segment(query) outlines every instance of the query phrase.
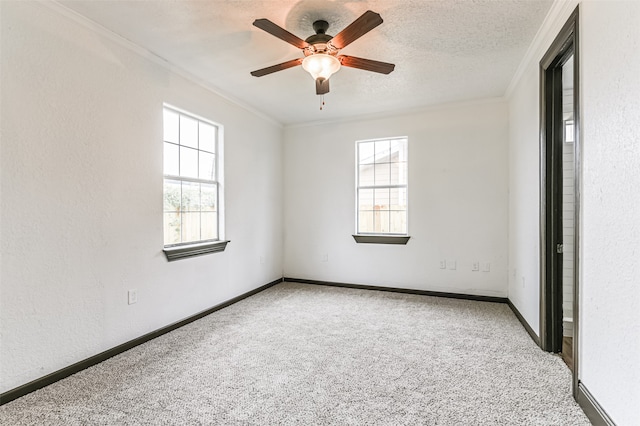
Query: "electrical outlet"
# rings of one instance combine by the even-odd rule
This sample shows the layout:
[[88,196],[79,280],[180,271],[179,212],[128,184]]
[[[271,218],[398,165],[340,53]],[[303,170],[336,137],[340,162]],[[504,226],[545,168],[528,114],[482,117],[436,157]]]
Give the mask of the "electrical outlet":
[[446,260],[440,260],[439,265],[440,269],[446,269]]
[[136,289],[130,289],[132,290],[128,290],[128,304],[131,305],[137,303],[138,298]]
[[480,267],[480,265],[479,261],[474,261],[472,264],[472,271],[479,271]]

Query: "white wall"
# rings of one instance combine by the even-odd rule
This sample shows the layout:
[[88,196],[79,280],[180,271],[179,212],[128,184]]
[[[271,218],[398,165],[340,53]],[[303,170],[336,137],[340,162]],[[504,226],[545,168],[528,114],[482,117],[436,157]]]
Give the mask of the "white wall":
[[[580,53],[582,141],[582,187],[580,260],[580,318],[579,379],[613,420],[620,425],[639,424],[640,416],[636,402],[640,400],[640,371],[637,360],[640,347],[638,328],[640,321],[640,195],[640,132],[637,125],[640,120],[640,32],[637,27],[640,17],[640,3],[629,1],[586,1],[580,4]],[[537,333],[539,327],[539,62],[578,2],[568,1],[555,3],[509,93],[510,134],[509,139],[509,297]]]
[[539,334],[540,250],[540,204],[539,98],[539,62],[570,15],[577,5],[577,1],[556,1],[521,64],[507,93],[509,116],[509,136],[508,153],[509,174],[508,178],[509,192],[509,281],[508,290],[509,298],[518,309],[535,332]]
[[[1,2],[1,78],[1,219],[0,392],[13,388],[258,287],[282,276],[282,127],[241,108],[136,53],[45,6],[29,2]],[[163,101],[224,124],[226,161],[226,237],[231,240],[225,252],[168,263],[162,252],[162,106]],[[137,288],[139,303],[127,306],[127,289]]]
[[[308,279],[504,297],[507,293],[507,147],[508,128],[506,103],[495,99],[473,104],[454,105],[391,117],[285,128],[285,276]],[[355,140],[408,135],[409,153],[409,242],[406,246],[367,244],[356,244],[352,236],[355,230]],[[471,272],[473,261],[490,262],[491,272]],[[441,270],[438,263],[442,259],[457,261],[457,270]]]
[[640,28],[640,2],[631,1],[619,2],[585,1],[581,6],[581,68],[583,151],[581,295],[580,334],[581,340],[580,379],[618,425],[640,425],[640,331],[640,127]]
[[539,129],[538,94],[538,83],[537,68],[526,71],[510,99],[509,108],[509,251],[509,277],[508,294],[511,301],[518,309],[535,332],[539,333],[539,288],[540,273],[539,252],[540,248],[539,203],[540,196],[539,183],[539,156],[538,133]]

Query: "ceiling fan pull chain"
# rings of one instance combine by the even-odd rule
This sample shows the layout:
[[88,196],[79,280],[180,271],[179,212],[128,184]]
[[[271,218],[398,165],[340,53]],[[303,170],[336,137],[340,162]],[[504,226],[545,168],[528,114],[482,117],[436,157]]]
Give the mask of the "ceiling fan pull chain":
[[324,95],[321,95],[321,101],[320,110],[323,110],[323,108],[325,104],[324,97]]

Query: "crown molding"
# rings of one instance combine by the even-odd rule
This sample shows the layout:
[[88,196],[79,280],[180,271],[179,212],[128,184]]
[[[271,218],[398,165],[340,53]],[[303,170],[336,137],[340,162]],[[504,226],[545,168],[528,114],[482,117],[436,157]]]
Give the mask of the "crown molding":
[[554,0],[554,1],[546,17],[537,32],[512,78],[512,79],[505,92],[504,98],[510,98],[525,72],[529,67],[538,63],[562,27],[573,11],[579,4],[579,0]]
[[61,4],[55,0],[38,0],[37,3],[101,36],[106,38],[124,48],[150,61],[220,97],[226,101],[283,129],[283,123],[259,110],[241,101],[230,94],[214,86],[186,70],[155,53],[112,31],[92,20],[69,8]]

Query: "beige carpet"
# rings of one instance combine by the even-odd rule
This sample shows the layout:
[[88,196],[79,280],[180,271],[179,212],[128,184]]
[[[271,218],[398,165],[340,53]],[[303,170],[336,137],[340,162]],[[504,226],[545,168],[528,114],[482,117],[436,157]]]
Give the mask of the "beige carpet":
[[506,305],[383,292],[283,283],[45,388],[0,407],[0,425],[190,425],[195,424],[252,425],[590,425],[587,419],[571,396],[571,375],[561,359],[538,349]]

